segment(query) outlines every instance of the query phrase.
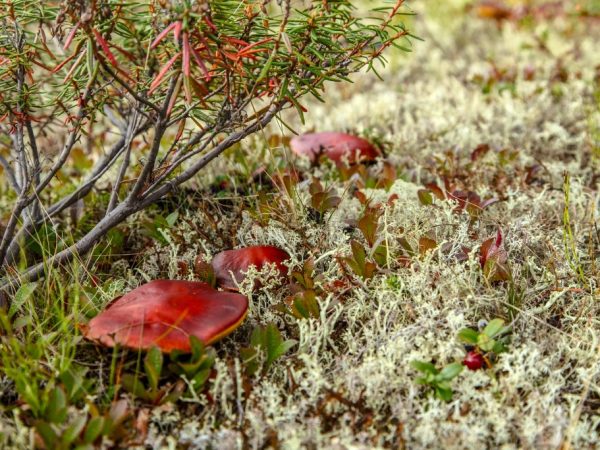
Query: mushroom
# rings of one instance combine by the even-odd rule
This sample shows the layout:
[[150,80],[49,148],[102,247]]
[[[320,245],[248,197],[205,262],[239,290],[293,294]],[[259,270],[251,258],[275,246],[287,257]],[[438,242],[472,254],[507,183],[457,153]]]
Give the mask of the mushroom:
[[239,326],[245,318],[248,308],[248,298],[240,294],[217,291],[205,283],[175,280],[155,280],[139,287],[112,302],[107,308],[82,328],[85,337],[111,347],[117,344],[134,349],[146,349],[157,345],[165,353],[173,350],[190,351],[189,337],[193,335],[208,345],[226,336]]
[[282,276],[285,276],[287,269],[282,263],[289,258],[288,253],[274,246],[251,246],[239,249],[224,251],[215,255],[212,261],[212,265],[215,273],[218,285],[230,289],[237,289],[236,283],[240,283],[244,279],[246,271],[253,265],[260,269],[267,263],[275,263],[277,268]]
[[322,153],[336,163],[341,163],[344,156],[347,156],[349,163],[353,164],[360,161],[371,161],[382,155],[380,151],[368,141],[359,137],[339,132],[318,132],[297,136],[291,139],[290,146],[293,152],[299,155],[308,156],[314,163]]

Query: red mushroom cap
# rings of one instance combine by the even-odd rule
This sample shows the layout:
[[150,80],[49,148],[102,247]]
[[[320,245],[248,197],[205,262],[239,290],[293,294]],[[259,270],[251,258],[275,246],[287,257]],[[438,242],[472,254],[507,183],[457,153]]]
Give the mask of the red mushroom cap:
[[241,294],[217,291],[205,283],[174,280],[155,280],[136,288],[110,304],[107,309],[90,321],[83,329],[84,336],[89,339],[98,341],[110,348],[116,344],[135,349],[146,349],[157,345],[164,353],[174,350],[190,351],[189,336],[194,335],[207,345],[220,339],[238,327],[245,318],[248,308],[248,299]]
[[378,149],[366,140],[352,135],[336,132],[318,132],[297,136],[291,139],[290,146],[295,154],[308,156],[313,162],[317,159],[321,153],[325,155],[336,163],[342,162],[342,157],[347,156],[349,163],[355,163],[360,160],[365,161],[370,161],[375,159],[381,155]]
[[244,278],[244,274],[250,266],[254,265],[259,269],[268,263],[275,263],[282,276],[287,273],[287,269],[282,263],[289,258],[288,253],[274,246],[252,246],[239,249],[223,251],[214,256],[212,263],[218,284],[223,287],[231,289],[236,289],[236,280],[239,284]]

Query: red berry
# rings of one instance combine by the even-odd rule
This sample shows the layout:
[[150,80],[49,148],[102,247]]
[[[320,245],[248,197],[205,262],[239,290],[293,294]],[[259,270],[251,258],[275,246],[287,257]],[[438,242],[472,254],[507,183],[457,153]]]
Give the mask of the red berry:
[[473,371],[481,369],[484,365],[484,359],[482,355],[475,351],[471,351],[467,353],[465,358],[462,362],[463,365],[467,366],[468,369]]

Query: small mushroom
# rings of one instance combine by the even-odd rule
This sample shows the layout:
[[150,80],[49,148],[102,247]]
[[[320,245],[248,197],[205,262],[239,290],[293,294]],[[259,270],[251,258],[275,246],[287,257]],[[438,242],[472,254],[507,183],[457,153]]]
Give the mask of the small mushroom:
[[341,163],[345,155],[348,159],[348,162],[352,164],[361,161],[371,161],[382,155],[378,149],[368,141],[359,137],[339,132],[318,132],[297,136],[291,139],[290,146],[293,152],[299,155],[308,156],[314,163],[322,153],[336,163]]
[[146,349],[157,345],[165,353],[173,350],[190,351],[189,337],[193,335],[208,345],[224,337],[238,327],[245,318],[248,308],[248,298],[240,294],[217,291],[205,283],[175,280],[155,280],[136,288],[113,302],[102,312],[82,328],[85,337],[111,347],[117,344],[134,349]]
[[239,249],[224,251],[215,255],[212,261],[212,265],[215,273],[218,285],[228,289],[237,289],[236,283],[243,281],[246,271],[253,265],[260,269],[267,263],[275,263],[281,275],[285,276],[287,269],[282,263],[289,258],[288,253],[274,246],[251,246]]

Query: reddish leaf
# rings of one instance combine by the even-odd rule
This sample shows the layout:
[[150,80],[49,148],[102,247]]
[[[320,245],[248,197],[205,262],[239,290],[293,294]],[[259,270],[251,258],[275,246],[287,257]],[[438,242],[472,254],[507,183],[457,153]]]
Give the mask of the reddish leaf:
[[182,70],[185,77],[190,77],[190,53],[191,53],[189,41],[187,33],[183,33],[183,55]]
[[175,27],[178,22],[173,22],[159,34],[151,44],[149,49],[154,49],[170,31]]
[[471,152],[471,156],[470,157],[473,162],[481,158],[490,151],[490,146],[487,144],[480,144]]
[[376,147],[366,140],[355,136],[337,132],[318,132],[294,137],[290,143],[292,151],[297,154],[307,156],[314,161],[318,160],[319,156],[323,154],[336,163],[341,163],[345,155],[350,163],[355,163],[359,161],[370,161],[376,159],[380,154]]
[[481,245],[480,252],[480,264],[483,270],[484,276],[490,281],[503,281],[511,279],[511,273],[507,264],[508,256],[507,252],[501,247],[503,238],[499,228],[496,238],[491,238],[487,240]]
[[435,197],[441,200],[447,199],[446,198],[446,196],[443,190],[435,183],[428,183],[424,185],[426,186],[425,187],[431,191]]
[[497,20],[498,21],[508,19],[512,16],[513,12],[511,8],[503,2],[501,1],[485,0],[487,1],[481,1],[476,7],[476,13],[480,18]]
[[179,41],[182,29],[182,22],[178,21],[174,23],[174,36],[175,44],[179,44]]
[[428,252],[428,251],[433,250],[437,247],[437,242],[433,239],[424,236],[419,239],[419,255],[423,255]]
[[191,52],[196,62],[200,68],[204,75],[205,81],[209,82],[211,80],[211,76],[204,63],[197,52],[197,50],[192,47],[191,48]]
[[156,345],[164,352],[175,350],[190,351],[189,337],[193,335],[207,345],[227,335],[240,325],[246,315],[248,307],[248,299],[240,294],[216,291],[205,283],[174,280],[155,280],[139,287],[113,302],[101,313],[82,328],[85,337],[111,347],[117,344],[134,349],[147,349]]
[[150,88],[148,92],[149,95],[159,86],[162,80],[170,68],[176,60],[180,55],[180,53],[178,53],[170,59],[161,69],[155,78],[152,82]]
[[106,41],[99,32],[95,29],[92,29],[93,33],[96,39],[112,65],[117,68],[118,68],[118,63],[116,59],[112,53],[107,42]]
[[78,29],[79,29],[80,23],[78,22],[73,28],[68,35],[65,41],[65,43],[63,48],[66,50],[68,49],[74,38]]
[[230,289],[237,289],[236,282],[240,283],[245,277],[244,273],[248,270],[250,266],[255,266],[259,269],[269,263],[275,263],[282,276],[287,275],[287,269],[282,263],[290,258],[288,253],[274,246],[252,246],[239,249],[224,251],[214,256],[212,263],[218,284],[223,287]]
[[210,17],[204,16],[204,20],[206,24],[210,27],[213,32],[217,32],[218,30],[214,23],[208,18]]

